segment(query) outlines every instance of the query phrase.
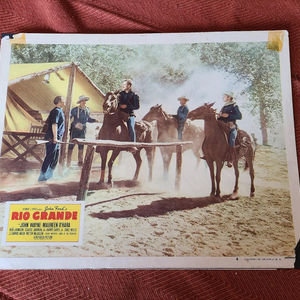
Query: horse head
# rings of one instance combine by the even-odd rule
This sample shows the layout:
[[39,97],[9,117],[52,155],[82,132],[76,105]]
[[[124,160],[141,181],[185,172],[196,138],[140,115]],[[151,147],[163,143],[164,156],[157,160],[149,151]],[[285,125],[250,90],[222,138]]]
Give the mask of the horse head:
[[116,112],[118,107],[118,98],[119,90],[118,90],[114,92],[110,92],[106,93],[104,100],[103,106],[103,110],[104,114],[110,114]]
[[167,116],[166,112],[163,111],[162,107],[163,106],[158,104],[150,108],[149,112],[143,117],[143,120],[149,121],[150,122],[156,120],[156,121],[163,120],[167,120]]
[[214,102],[209,104],[207,103],[189,112],[187,117],[192,120],[199,119],[204,119],[205,117],[215,115],[216,111],[216,110],[211,107],[214,105]]

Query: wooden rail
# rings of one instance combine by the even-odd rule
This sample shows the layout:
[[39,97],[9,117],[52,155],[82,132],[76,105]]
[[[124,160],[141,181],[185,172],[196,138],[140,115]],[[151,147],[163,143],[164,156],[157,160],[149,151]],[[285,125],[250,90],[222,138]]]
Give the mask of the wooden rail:
[[111,140],[96,140],[82,139],[76,138],[72,140],[73,143],[87,145],[99,146],[118,147],[124,148],[129,147],[135,147],[139,148],[150,147],[162,147],[169,146],[186,145],[194,143],[191,141],[169,142],[161,142],[151,143],[131,142],[123,142]]
[[77,200],[85,200],[89,186],[89,180],[91,168],[95,150],[96,146],[109,147],[119,147],[123,148],[132,147],[142,148],[149,147],[165,147],[176,146],[176,165],[175,188],[179,189],[180,185],[181,175],[182,159],[182,155],[183,145],[193,144],[191,141],[167,142],[150,143],[128,142],[122,142],[110,140],[99,140],[77,139],[73,139],[72,142],[79,144],[87,145],[87,149],[84,161],[82,168],[79,188],[77,196]]

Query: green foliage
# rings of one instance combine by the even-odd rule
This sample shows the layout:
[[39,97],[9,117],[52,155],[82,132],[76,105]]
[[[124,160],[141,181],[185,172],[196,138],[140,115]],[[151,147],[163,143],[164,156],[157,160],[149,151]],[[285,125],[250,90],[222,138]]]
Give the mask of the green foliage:
[[213,44],[199,44],[194,50],[198,55],[200,60],[208,65],[235,75],[239,79],[247,83],[247,87],[243,92],[249,95],[249,108],[253,115],[263,113],[266,122],[266,126],[270,128],[275,124],[278,118],[282,119],[281,91],[279,55],[278,52],[267,49],[267,43],[233,43]]
[[280,119],[282,115],[280,81],[279,52],[267,49],[266,43],[216,43],[194,44],[160,45],[78,45],[14,45],[12,49],[12,63],[67,62],[79,63],[83,70],[103,92],[118,89],[125,78],[147,78],[162,85],[181,85],[187,80],[195,68],[203,65],[232,74],[238,79],[246,83],[244,93],[248,95],[249,101],[249,110],[254,116],[263,114],[265,126],[271,128],[276,120]]
[[132,49],[125,46],[116,46],[112,47],[107,45],[102,46],[98,45],[17,45],[12,48],[12,63],[31,63],[54,62],[72,62],[79,63],[84,72],[90,77],[97,86],[105,92],[119,88],[126,75],[127,60],[130,58],[135,56],[135,51]]

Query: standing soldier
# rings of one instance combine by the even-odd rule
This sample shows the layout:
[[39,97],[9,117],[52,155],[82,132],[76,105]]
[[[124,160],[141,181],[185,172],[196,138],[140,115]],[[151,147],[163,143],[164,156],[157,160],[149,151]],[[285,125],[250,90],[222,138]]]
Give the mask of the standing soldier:
[[[97,120],[90,117],[90,114],[89,109],[86,105],[86,103],[89,99],[87,96],[81,95],[78,101],[77,102],[78,106],[73,108],[70,113],[70,118],[72,119],[73,117],[73,122],[71,123],[70,130],[70,138],[71,140],[75,138],[85,138],[86,132],[86,124],[87,122],[91,123],[98,122]],[[78,166],[82,166],[83,162],[83,150],[84,146],[82,144],[78,144]],[[73,144],[69,144],[68,149],[67,164],[68,168],[71,164],[72,153],[75,145]]]
[[131,90],[132,86],[132,81],[128,79],[123,82],[122,88],[123,86],[123,91],[120,92],[119,97],[119,109],[129,115],[127,122],[127,126],[128,128],[130,141],[135,142],[136,142],[135,123],[135,117],[134,110],[136,110],[140,108],[139,100],[139,96],[136,94]]
[[62,138],[65,130],[65,118],[64,113],[62,109],[65,105],[64,101],[64,97],[58,96],[53,100],[55,107],[51,111],[46,122],[47,128],[45,139],[50,141],[46,145],[46,155],[43,162],[40,174],[38,181],[46,181],[53,176],[53,172],[58,162],[60,145],[59,142]]
[[240,111],[238,106],[234,100],[234,97],[233,92],[230,91],[225,93],[224,94],[223,100],[225,103],[220,112],[218,116],[218,120],[220,120],[224,122],[229,124],[230,129],[229,138],[229,155],[227,165],[228,167],[232,167],[232,162],[235,158],[236,153],[235,152],[235,142],[237,135],[237,127],[236,120],[240,120],[242,119],[242,115]]

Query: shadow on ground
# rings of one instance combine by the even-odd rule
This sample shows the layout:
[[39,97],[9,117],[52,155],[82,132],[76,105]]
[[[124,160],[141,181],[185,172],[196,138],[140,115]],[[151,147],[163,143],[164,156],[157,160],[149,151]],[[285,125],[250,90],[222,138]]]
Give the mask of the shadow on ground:
[[220,203],[220,200],[214,198],[208,197],[198,197],[196,198],[164,198],[152,202],[148,205],[141,205],[134,209],[118,211],[107,212],[91,213],[90,216],[100,219],[117,218],[143,217],[152,217],[164,215],[171,212],[176,211],[190,210],[196,208],[202,208],[213,204]]

